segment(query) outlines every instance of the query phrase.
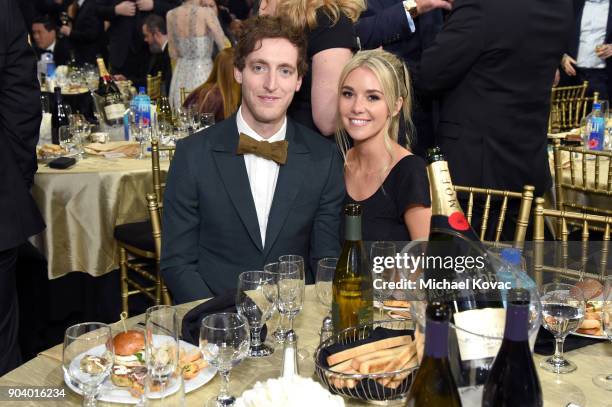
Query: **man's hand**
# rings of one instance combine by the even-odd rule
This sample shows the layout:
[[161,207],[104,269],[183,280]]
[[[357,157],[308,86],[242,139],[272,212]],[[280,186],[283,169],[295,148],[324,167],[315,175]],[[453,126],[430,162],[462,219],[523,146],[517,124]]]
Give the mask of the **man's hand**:
[[596,48],[596,53],[599,58],[603,60],[604,60],[612,56],[612,44],[604,44],[597,47]]
[[115,6],[115,14],[117,15],[124,16],[128,17],[133,16],[136,14],[136,6],[133,2],[129,1],[123,1]]
[[144,11],[148,11],[153,10],[153,6],[154,6],[153,0],[137,0],[136,3],[137,6],[139,10]]
[[576,71],[574,67],[576,64],[576,60],[566,54],[564,54],[561,61],[561,65],[565,73],[569,76],[576,76]]
[[421,15],[425,13],[434,9],[440,9],[451,10],[452,6],[453,0],[416,0],[417,8],[418,15]]
[[126,81],[127,79],[124,75],[120,74],[115,74],[117,75],[112,75],[114,81]]
[[68,25],[64,25],[60,27],[60,33],[64,35],[65,37],[69,37],[71,32],[71,27]]
[[558,84],[560,80],[560,74],[559,69],[556,69],[554,78],[553,83],[553,87],[556,87]]

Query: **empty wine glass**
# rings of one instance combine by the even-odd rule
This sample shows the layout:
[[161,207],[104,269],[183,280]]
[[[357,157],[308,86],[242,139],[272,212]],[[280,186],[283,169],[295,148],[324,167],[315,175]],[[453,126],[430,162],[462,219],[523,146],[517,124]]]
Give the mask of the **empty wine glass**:
[[66,154],[70,154],[77,146],[77,141],[74,133],[70,131],[70,126],[64,125],[59,127],[58,132],[58,137],[60,146],[65,150]]
[[233,367],[237,365],[248,355],[250,346],[248,322],[240,315],[233,313],[219,313],[207,316],[202,320],[199,343],[204,359],[217,369],[222,379],[220,391],[218,396],[208,401],[208,406],[221,407],[233,406],[236,398],[230,395],[229,388],[230,372]]
[[[272,334],[272,336],[277,343],[281,343],[284,342],[287,331],[285,324],[285,314],[280,312],[278,304],[278,295],[277,297],[276,308],[279,312],[278,326],[277,327]],[[278,288],[279,272],[279,262],[274,262],[264,265],[264,271],[271,273],[274,277],[274,281]]]
[[75,385],[83,392],[83,399],[82,406],[95,407],[97,394],[102,384],[110,374],[114,356],[111,328],[106,324],[94,322],[89,322],[71,326],[65,331],[63,353],[63,369],[66,380]]
[[540,367],[546,370],[556,373],[568,373],[576,370],[576,365],[563,357],[563,346],[565,338],[568,334],[576,331],[580,324],[584,316],[585,306],[584,294],[580,288],[574,285],[558,283],[550,283],[543,286],[541,295],[542,311],[543,318],[542,322],[544,327],[554,335],[555,339],[555,354],[540,363]]
[[265,271],[246,271],[239,275],[236,303],[238,314],[244,317],[248,322],[251,334],[251,344],[249,352],[249,357],[262,357],[270,355],[274,352],[273,348],[261,342],[261,331],[262,327],[269,319],[273,313],[278,296],[278,288],[273,274]]
[[338,259],[336,258],[323,258],[318,261],[315,282],[315,286],[318,298],[321,304],[323,304],[328,310],[328,315],[331,315],[331,308],[333,296],[332,289],[333,280]]
[[139,142],[140,148],[139,154],[137,159],[145,159],[145,142],[150,140],[150,126],[146,119],[140,115],[133,111],[129,112],[130,124],[130,132],[133,136],[135,140]]
[[286,314],[290,322],[289,330],[293,330],[293,322],[295,318],[302,309],[305,295],[305,285],[304,262],[302,256],[292,255],[287,255],[279,257],[279,278],[278,282],[279,298],[278,304],[280,312]]
[[[375,302],[378,306],[379,312],[379,318],[383,320],[384,306],[384,301],[392,296],[392,291],[384,287],[384,284],[393,281],[396,276],[395,262],[390,267],[384,260],[387,258],[394,258],[396,254],[396,247],[393,242],[377,241],[372,243],[370,254],[371,264],[375,264],[379,262],[382,270],[372,268],[372,276],[374,281],[373,294]],[[382,259],[382,263],[378,260],[375,259]]]
[[[609,276],[605,279],[602,303],[601,322],[604,333],[611,342],[612,340],[612,276]],[[598,375],[593,378],[593,384],[612,392],[612,372]]]
[[215,117],[213,113],[200,113],[199,122],[200,122],[200,126],[203,130],[204,129],[211,126],[215,124]]

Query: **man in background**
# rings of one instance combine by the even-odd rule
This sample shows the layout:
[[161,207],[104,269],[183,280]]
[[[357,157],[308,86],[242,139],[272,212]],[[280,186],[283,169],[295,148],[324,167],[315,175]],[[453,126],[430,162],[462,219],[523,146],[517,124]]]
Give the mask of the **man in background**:
[[27,32],[16,0],[0,0],[0,82],[0,351],[0,376],[20,365],[21,358],[18,342],[18,311],[15,281],[15,272],[19,246],[31,236],[44,230],[44,222],[30,193],[37,167],[35,148],[37,143],[41,117],[40,90],[36,74],[36,59],[27,41]]
[[172,76],[171,61],[168,50],[168,40],[165,20],[159,16],[151,14],[144,21],[142,28],[142,32],[144,40],[147,44],[152,55],[149,64],[148,74],[156,76],[158,72],[162,72],[162,86],[165,90],[167,95],[169,91]]
[[55,23],[47,16],[42,16],[34,19],[32,26],[32,35],[34,42],[34,48],[37,58],[40,59],[43,54],[48,53],[52,54],[56,66],[62,65],[66,65],[70,59],[70,46],[66,39],[59,39],[57,35],[57,31]]
[[79,64],[88,63],[96,65],[96,56],[105,54],[105,40],[104,21],[96,14],[96,0],[76,0],[74,4],[76,9],[72,23],[66,25],[62,25],[59,29],[60,34],[68,39],[74,51],[76,62]]

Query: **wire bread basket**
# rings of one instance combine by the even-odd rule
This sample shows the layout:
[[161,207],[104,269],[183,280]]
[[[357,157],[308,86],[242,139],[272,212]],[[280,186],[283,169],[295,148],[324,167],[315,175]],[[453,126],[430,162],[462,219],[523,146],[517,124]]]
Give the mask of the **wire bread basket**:
[[332,393],[378,405],[386,405],[399,402],[404,399],[410,387],[414,374],[419,367],[410,367],[398,370],[387,372],[364,374],[357,373],[353,374],[332,371],[326,361],[327,350],[330,346],[339,345],[349,345],[355,342],[371,338],[375,329],[380,328],[390,331],[401,331],[402,335],[409,334],[414,339],[412,324],[410,320],[394,319],[377,321],[373,323],[346,329],[332,336],[320,344],[315,353],[315,370],[320,380]]

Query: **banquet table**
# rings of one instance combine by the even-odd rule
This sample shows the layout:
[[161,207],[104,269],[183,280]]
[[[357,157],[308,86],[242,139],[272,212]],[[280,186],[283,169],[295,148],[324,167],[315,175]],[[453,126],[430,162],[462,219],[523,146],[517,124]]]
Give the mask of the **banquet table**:
[[[113,237],[113,230],[115,225],[147,219],[148,215],[145,194],[153,191],[151,159],[115,158],[105,158],[101,156],[87,156],[68,169],[60,170],[51,168],[41,163],[35,177],[32,194],[45,220],[47,227],[41,234],[33,238],[33,242],[48,260],[48,275],[51,280],[73,271],[86,272],[93,276],[99,276],[118,268],[119,260],[119,250]],[[167,170],[169,163],[167,159],[160,163],[163,171]]]
[[[556,375],[537,368],[543,391],[545,407],[567,407],[563,397],[571,392],[582,392],[586,400],[582,407],[612,407],[612,394],[595,386],[591,380],[593,376],[602,373],[612,373],[612,343],[602,342],[569,352],[566,356],[578,365],[578,370],[560,377],[563,382],[562,386],[555,385]],[[60,344],[40,354],[32,360],[0,378],[0,390],[4,386],[45,386],[57,388],[64,387],[61,363],[62,353],[62,345]],[[314,370],[312,356],[319,340],[318,331],[326,309],[318,303],[315,286],[307,286],[304,308],[296,320],[294,327],[298,336],[298,346],[307,350],[311,357],[300,362],[300,374],[307,377],[313,376]],[[279,376],[282,356],[282,352],[278,347],[273,355],[265,358],[244,360],[231,372],[231,392],[239,396],[243,391],[252,387],[256,382]],[[220,384],[219,376],[215,376],[210,382],[188,394],[186,398],[186,406],[200,407],[210,398],[217,394]],[[66,398],[60,401],[36,401],[0,402],[4,406],[28,407],[33,406],[79,406],[82,398],[66,388]],[[180,318],[189,310],[201,301],[176,306]],[[145,319],[143,314],[128,319],[128,326],[132,326]],[[346,406],[364,406],[367,404],[346,399]],[[536,365],[545,357],[535,354]],[[112,325],[115,332],[121,330],[120,324]],[[99,402],[100,406],[116,405]]]

